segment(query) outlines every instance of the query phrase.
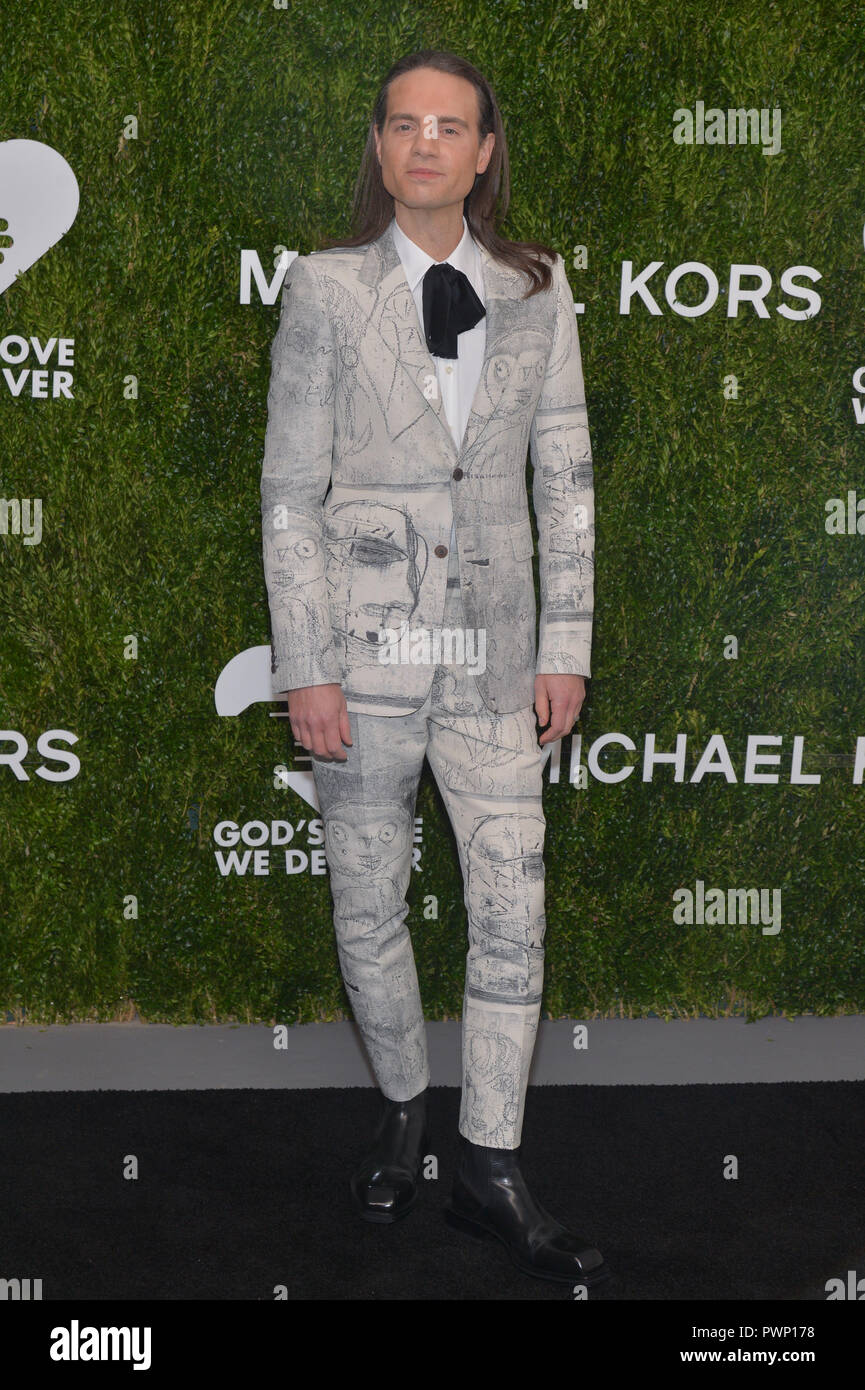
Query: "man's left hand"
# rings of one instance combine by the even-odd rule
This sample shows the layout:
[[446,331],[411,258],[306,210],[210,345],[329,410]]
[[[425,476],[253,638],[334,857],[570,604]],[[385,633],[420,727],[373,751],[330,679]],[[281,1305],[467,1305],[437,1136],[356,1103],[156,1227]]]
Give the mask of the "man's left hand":
[[534,705],[540,725],[544,727],[549,721],[550,727],[539,738],[540,746],[569,734],[579,714],[585,697],[585,679],[580,675],[552,673],[536,675],[534,686],[535,696]]

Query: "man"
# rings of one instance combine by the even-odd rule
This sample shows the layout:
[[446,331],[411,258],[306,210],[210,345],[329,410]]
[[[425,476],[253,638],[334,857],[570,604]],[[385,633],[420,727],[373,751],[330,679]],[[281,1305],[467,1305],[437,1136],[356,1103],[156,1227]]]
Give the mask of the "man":
[[[544,1278],[592,1284],[608,1274],[599,1251],[551,1217],[530,1195],[518,1163],[527,1080],[540,1012],[545,934],[541,746],[569,733],[582,705],[589,668],[593,603],[593,498],[592,465],[574,304],[560,255],[538,244],[507,241],[494,230],[496,202],[508,207],[508,161],[501,118],[490,87],[475,67],[452,54],[426,51],[403,58],[388,74],[376,104],[356,197],[356,236],[290,264],[274,343],[262,483],[263,555],[271,612],[274,692],[286,695],[294,738],[312,753],[334,904],[334,924],[343,978],[385,1103],[372,1148],[350,1183],[356,1208],[367,1221],[392,1222],[413,1208],[425,1148],[428,1069],[424,1021],[406,916],[415,798],[424,755],[432,767],[455,834],[464,878],[469,940],[462,1026],[461,1156],[446,1217],[455,1227],[499,1237],[520,1269]],[[533,498],[539,537],[541,611],[536,653],[533,541],[524,480],[527,447],[534,465]]]

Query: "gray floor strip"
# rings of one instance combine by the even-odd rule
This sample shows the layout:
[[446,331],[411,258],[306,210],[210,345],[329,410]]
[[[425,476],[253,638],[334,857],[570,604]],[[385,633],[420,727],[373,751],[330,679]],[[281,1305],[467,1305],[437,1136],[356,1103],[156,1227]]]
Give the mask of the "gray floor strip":
[[[282,1047],[272,1028],[254,1025],[175,1026],[143,1023],[0,1026],[0,1092],[118,1089],[129,1090],[374,1086],[355,1024],[337,1021],[286,1028]],[[576,1019],[541,1022],[530,1084],[669,1084],[865,1080],[865,1014],[836,1017],[772,1017],[749,1024],[738,1018],[663,1021],[658,1019],[586,1021],[584,1047]],[[460,1023],[455,1021],[427,1023],[432,1085],[460,1086]]]

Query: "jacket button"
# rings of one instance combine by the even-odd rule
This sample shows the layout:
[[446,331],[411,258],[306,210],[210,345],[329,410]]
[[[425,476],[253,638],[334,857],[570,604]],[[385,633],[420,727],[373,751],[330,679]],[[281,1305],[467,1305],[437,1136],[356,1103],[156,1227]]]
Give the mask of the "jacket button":
[[445,545],[442,544],[435,546],[434,553],[437,557],[442,558],[446,556],[448,552],[448,549]]
[[455,480],[461,480],[464,475],[463,471],[460,467],[456,467],[453,471],[452,476]]

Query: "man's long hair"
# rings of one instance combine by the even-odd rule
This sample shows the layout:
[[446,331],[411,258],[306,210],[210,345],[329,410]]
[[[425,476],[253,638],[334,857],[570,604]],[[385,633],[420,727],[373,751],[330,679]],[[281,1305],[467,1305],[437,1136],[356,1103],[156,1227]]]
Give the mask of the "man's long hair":
[[347,238],[329,238],[321,249],[367,245],[383,233],[394,216],[394,198],[384,187],[373,130],[382,131],[386,119],[389,88],[394,79],[417,68],[431,68],[460,77],[470,82],[477,91],[481,140],[491,131],[495,136],[494,148],[486,170],[476,176],[473,187],[464,200],[463,211],[471,236],[485,247],[492,257],[526,274],[532,284],[524,298],[548,288],[552,281],[551,269],[543,257],[554,263],[556,252],[539,242],[512,241],[500,235],[495,226],[497,216],[503,219],[507,212],[510,196],[508,151],[501,114],[490,84],[470,62],[448,51],[422,50],[399,59],[387,74],[376,101],[355,189],[352,221],[353,235]]

